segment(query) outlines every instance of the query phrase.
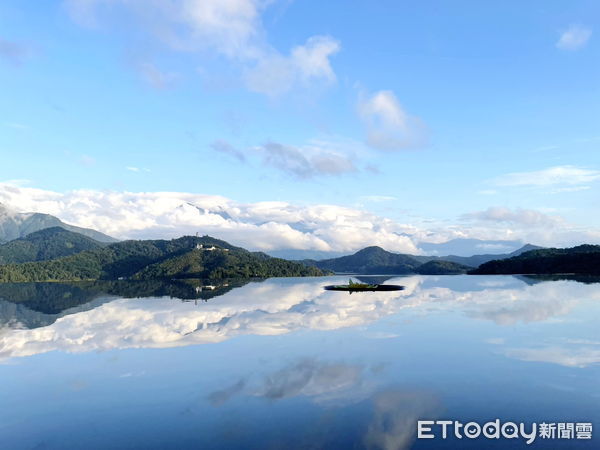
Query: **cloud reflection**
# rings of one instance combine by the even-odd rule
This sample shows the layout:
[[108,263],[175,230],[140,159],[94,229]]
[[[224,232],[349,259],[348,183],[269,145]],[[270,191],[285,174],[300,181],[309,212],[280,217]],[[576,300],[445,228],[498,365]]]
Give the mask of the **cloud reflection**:
[[439,402],[431,394],[398,390],[388,390],[378,394],[373,398],[374,412],[373,419],[369,425],[364,440],[365,447],[369,449],[394,450],[402,450],[410,448],[416,437],[416,427],[418,419],[425,417],[431,419],[440,408]]
[[[0,360],[15,357],[22,357],[57,350],[69,352],[83,352],[108,350],[118,348],[160,348],[220,342],[239,335],[279,335],[302,329],[331,330],[347,327],[368,325],[382,318],[406,311],[417,315],[461,311],[469,317],[491,321],[499,325],[505,325],[554,320],[566,315],[583,302],[599,302],[600,290],[597,286],[567,281],[546,282],[529,285],[500,284],[483,289],[477,284],[486,280],[482,277],[455,277],[453,283],[464,279],[465,285],[460,290],[444,287],[444,276],[432,284],[431,278],[413,276],[395,280],[406,287],[404,291],[348,294],[343,292],[323,291],[323,285],[332,283],[330,279],[270,280],[260,283],[251,283],[241,288],[230,291],[215,301],[199,305],[177,302],[166,298],[120,299],[101,304],[93,309],[61,317],[51,325],[34,329],[4,330],[0,335]],[[274,384],[271,391],[274,396],[278,386]],[[475,290],[469,290],[470,282]]]

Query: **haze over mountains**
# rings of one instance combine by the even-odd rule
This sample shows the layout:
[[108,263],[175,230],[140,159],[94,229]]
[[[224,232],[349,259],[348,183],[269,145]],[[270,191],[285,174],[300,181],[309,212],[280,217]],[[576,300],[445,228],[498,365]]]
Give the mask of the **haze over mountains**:
[[84,228],[66,224],[56,217],[48,214],[38,213],[19,213],[7,207],[0,203],[0,243],[5,242],[24,237],[33,232],[54,227],[58,227],[87,236],[99,242],[117,242],[117,240],[105,234],[92,229]]

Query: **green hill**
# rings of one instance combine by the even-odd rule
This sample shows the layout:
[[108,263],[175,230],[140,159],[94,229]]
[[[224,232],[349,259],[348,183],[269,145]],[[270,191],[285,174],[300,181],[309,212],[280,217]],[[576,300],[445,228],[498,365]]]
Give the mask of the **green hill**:
[[487,262],[494,260],[505,259],[517,256],[532,250],[543,249],[541,247],[530,244],[527,244],[513,252],[505,254],[480,254],[469,256],[461,256],[451,255],[438,257],[439,259],[456,263],[475,268]]
[[53,227],[31,233],[25,237],[14,240],[0,246],[0,264],[21,263],[25,262],[49,260],[71,255],[84,251],[97,249],[101,248],[105,245],[93,239],[78,233],[72,232],[59,227]]
[[576,247],[560,249],[554,248],[534,250],[526,252],[518,256],[502,260],[494,260],[483,264],[476,269],[469,272],[471,274],[588,274],[593,275],[600,274],[600,245],[581,245]]
[[416,270],[416,272],[423,275],[451,275],[464,274],[472,268],[455,262],[440,260],[433,260],[419,266]]
[[404,274],[415,273],[415,269],[421,265],[420,261],[413,257],[408,255],[391,253],[377,246],[372,246],[363,249],[352,255],[336,258],[317,261],[304,261],[305,264],[310,264],[322,269],[342,273],[381,274]]
[[439,275],[446,274],[450,275],[463,273],[493,259],[501,259],[516,256],[530,250],[542,248],[528,244],[510,254],[488,255],[475,255],[468,257],[455,256],[451,255],[442,257],[434,256],[399,254],[389,252],[377,246],[367,247],[351,255],[322,260],[313,260],[307,259],[299,261],[306,265],[340,273],[369,274],[424,274]]
[[[250,276],[262,277],[285,276],[315,276],[324,275],[323,271],[313,267],[308,267],[302,264],[269,257],[261,253],[252,253],[223,241],[208,236],[200,237],[185,236],[179,239],[167,240],[154,240],[126,241],[48,261],[29,262],[18,264],[8,264],[0,266],[0,282],[61,281],[94,280],[98,279],[111,280],[122,278],[148,279],[155,278],[226,278]],[[217,248],[211,251],[195,249],[199,245]]]

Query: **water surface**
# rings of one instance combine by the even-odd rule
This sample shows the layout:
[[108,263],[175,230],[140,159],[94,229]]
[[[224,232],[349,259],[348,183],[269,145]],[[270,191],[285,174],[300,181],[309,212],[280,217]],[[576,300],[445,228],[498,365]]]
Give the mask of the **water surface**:
[[155,283],[3,284],[0,292],[0,448],[17,449],[292,448],[599,448],[598,440],[537,440],[529,447],[521,440],[416,440],[416,421],[420,418],[486,422],[497,418],[518,422],[600,422],[600,286],[591,279],[572,280],[499,276],[413,276],[388,279],[387,283],[405,285],[404,291],[355,293],[323,291],[323,285],[347,282],[345,277],[275,279],[219,283]]

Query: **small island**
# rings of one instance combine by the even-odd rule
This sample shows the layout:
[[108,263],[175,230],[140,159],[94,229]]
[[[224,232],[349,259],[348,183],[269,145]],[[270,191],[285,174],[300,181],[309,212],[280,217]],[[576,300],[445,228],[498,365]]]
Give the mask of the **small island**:
[[324,287],[325,290],[338,291],[356,292],[373,291],[395,291],[402,290],[405,288],[403,286],[395,285],[375,284],[371,284],[363,283],[356,282],[350,278],[348,285],[329,285]]

